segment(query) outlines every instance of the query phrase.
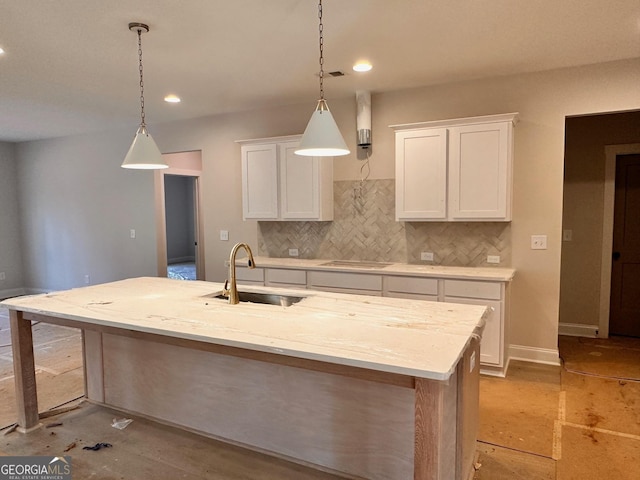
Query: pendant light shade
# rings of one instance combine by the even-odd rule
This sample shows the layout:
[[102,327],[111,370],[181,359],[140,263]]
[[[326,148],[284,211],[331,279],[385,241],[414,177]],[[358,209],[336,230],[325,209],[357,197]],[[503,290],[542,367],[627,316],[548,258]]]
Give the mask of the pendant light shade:
[[141,122],[130,147],[121,166],[122,168],[135,169],[159,169],[168,168],[168,166],[162,157],[161,153],[153,139],[146,129],[144,106],[144,92],[143,71],[142,56],[141,33],[149,31],[149,27],[141,23],[129,23],[129,30],[137,32],[138,38],[138,45],[140,88]]
[[129,149],[121,166],[122,168],[135,169],[157,169],[168,168],[168,166],[164,161],[160,152],[152,137],[147,131],[145,126],[140,126],[137,131],[132,144]]
[[337,156],[349,154],[350,152],[324,99],[320,99],[317,107],[308,123],[298,148],[294,153],[304,156]]
[[323,24],[322,19],[323,13],[322,4],[322,0],[319,0],[318,10],[319,14],[319,48],[320,54],[319,61],[320,69],[319,73],[320,91],[320,98],[310,120],[309,121],[299,145],[298,149],[295,150],[295,154],[306,156],[335,156],[346,155],[350,153],[324,98],[324,90],[323,85],[324,73],[323,66],[324,62],[323,49],[324,44],[323,37]]

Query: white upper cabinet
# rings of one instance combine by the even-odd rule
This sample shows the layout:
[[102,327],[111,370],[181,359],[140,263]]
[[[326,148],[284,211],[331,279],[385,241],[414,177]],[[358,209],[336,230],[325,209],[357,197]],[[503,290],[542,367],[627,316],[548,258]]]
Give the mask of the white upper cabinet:
[[242,182],[243,204],[243,218],[274,220],[278,218],[278,175],[277,146],[274,142],[270,144],[246,145],[241,146],[242,158]]
[[243,218],[260,220],[321,221],[333,220],[333,157],[308,157],[295,155],[294,151],[298,145],[301,136],[290,136],[255,140],[241,141],[243,207]]
[[511,221],[511,196],[513,149],[513,127],[517,120],[517,114],[506,114],[413,124],[392,126],[396,132],[396,219],[404,221]]
[[446,202],[447,162],[447,129],[441,128],[419,130],[396,131],[396,220],[421,220],[434,219],[445,220],[447,216]]

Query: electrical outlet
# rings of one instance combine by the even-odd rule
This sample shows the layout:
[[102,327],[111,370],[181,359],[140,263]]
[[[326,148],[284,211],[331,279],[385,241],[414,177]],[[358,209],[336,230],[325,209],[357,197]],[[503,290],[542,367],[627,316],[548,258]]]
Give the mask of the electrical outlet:
[[220,240],[223,241],[228,241],[229,239],[229,231],[225,230],[220,230],[219,235]]
[[499,264],[500,262],[500,256],[496,255],[488,255],[487,258],[487,263],[492,264]]
[[298,257],[299,253],[298,249],[296,248],[290,248],[289,251],[289,256],[292,257]]
[[547,235],[532,235],[531,238],[531,249],[542,250],[546,250],[547,248]]
[[432,261],[434,260],[434,256],[433,252],[421,252],[421,257],[420,257],[422,261]]
[[2,281],[6,280],[6,276],[5,272],[0,272],[0,281]]
[[90,274],[89,276],[88,274],[84,276],[84,279],[85,285],[89,285],[90,283]]
[[135,239],[136,237],[136,230],[134,229],[130,229],[130,237],[131,239]]

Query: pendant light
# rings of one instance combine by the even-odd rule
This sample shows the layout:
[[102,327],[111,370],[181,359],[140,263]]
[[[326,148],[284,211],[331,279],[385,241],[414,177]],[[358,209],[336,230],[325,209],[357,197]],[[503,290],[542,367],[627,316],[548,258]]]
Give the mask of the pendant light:
[[133,142],[126,155],[121,167],[131,169],[160,169],[168,167],[153,139],[146,129],[144,106],[144,91],[141,36],[143,31],[148,33],[149,29],[147,25],[140,23],[129,23],[129,30],[137,32],[138,38],[139,71],[140,79],[140,93],[141,115],[141,123],[135,135]]
[[322,0],[319,0],[319,47],[320,55],[319,60],[320,70],[319,74],[320,92],[320,98],[309,122],[306,128],[298,148],[294,153],[305,156],[336,156],[345,155],[350,153],[324,98],[323,80],[324,74],[323,65],[324,61],[323,54],[323,43]]

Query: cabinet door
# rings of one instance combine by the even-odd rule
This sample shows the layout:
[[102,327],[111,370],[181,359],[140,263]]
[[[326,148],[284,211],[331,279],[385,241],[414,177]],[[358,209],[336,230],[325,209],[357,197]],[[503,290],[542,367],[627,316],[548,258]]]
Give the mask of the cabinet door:
[[444,220],[447,216],[446,204],[447,184],[447,129],[441,128],[401,131],[396,132],[396,220]]
[[276,144],[263,144],[259,145],[243,145],[241,149],[242,167],[243,219],[253,219],[274,220],[278,218],[278,165]]
[[319,173],[319,162],[317,157],[311,157],[295,155],[294,151],[298,146],[299,142],[289,142],[279,144],[281,199],[281,219],[291,219],[295,220],[306,219],[318,219],[320,214],[319,209],[320,184]]
[[511,145],[512,125],[510,121],[495,123],[450,127],[449,152],[449,217],[453,220],[492,220],[509,221],[511,213],[510,209],[511,199]]
[[485,326],[481,341],[480,354],[480,362],[489,365],[502,366],[503,342],[503,337],[502,304],[500,301],[454,297],[445,297],[444,301],[450,303],[455,303],[488,306],[492,308],[487,317]]

